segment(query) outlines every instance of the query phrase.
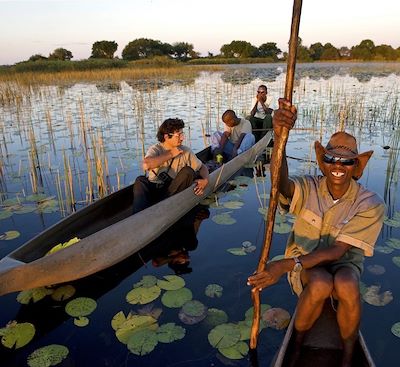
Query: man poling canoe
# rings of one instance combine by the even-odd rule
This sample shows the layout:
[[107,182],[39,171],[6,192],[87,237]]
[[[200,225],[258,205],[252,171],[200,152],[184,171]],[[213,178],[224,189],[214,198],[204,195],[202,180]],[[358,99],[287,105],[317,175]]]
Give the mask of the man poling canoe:
[[[263,271],[259,271],[248,279],[248,284],[259,290],[276,283],[283,274],[288,273],[292,288],[299,296],[295,322],[296,342],[295,353],[300,353],[300,347],[304,336],[321,314],[324,303],[331,296],[337,300],[337,320],[343,344],[342,367],[351,366],[354,345],[358,336],[361,311],[359,280],[363,267],[364,256],[372,256],[375,243],[382,227],[385,207],[382,198],[357,183],[373,151],[358,154],[356,139],[348,133],[336,132],[324,148],[320,142],[315,143],[316,158],[323,176],[315,176],[289,177],[285,151],[283,156],[279,182],[280,204],[297,217],[287,244],[285,259],[268,263]],[[279,108],[274,114],[273,123],[274,133],[278,140],[284,128],[289,130],[293,127],[297,117],[297,110],[287,101],[282,98],[279,102]]]

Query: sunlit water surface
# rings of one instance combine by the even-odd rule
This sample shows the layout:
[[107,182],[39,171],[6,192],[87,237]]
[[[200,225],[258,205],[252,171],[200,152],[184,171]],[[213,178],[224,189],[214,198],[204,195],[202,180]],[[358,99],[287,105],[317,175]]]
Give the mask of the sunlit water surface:
[[[225,109],[232,108],[240,115],[247,115],[258,84],[266,84],[275,101],[284,93],[285,65],[227,66],[224,72],[202,73],[192,82],[118,83],[80,84],[33,89],[17,104],[0,106],[1,150],[1,189],[0,232],[19,231],[19,237],[11,240],[0,240],[0,255],[5,255],[60,219],[71,210],[66,199],[65,170],[70,168],[73,179],[73,190],[78,209],[90,201],[87,167],[88,155],[94,172],[94,160],[99,156],[104,169],[105,185],[108,193],[131,183],[140,172],[140,161],[144,151],[155,142],[156,129],[166,117],[181,117],[186,123],[186,144],[198,151],[208,144],[209,134],[222,126],[220,116]],[[143,266],[141,259],[136,256],[104,273],[73,283],[77,290],[76,296],[91,297],[97,301],[97,308],[89,317],[89,326],[78,328],[64,311],[65,302],[54,302],[49,297],[32,305],[21,305],[16,300],[17,293],[0,297],[0,328],[12,320],[31,322],[36,326],[36,336],[28,345],[15,351],[10,351],[0,345],[1,366],[25,366],[28,355],[38,348],[51,344],[62,344],[69,348],[69,355],[61,366],[248,366],[248,358],[229,360],[221,356],[209,343],[207,337],[211,328],[203,322],[195,325],[184,325],[178,318],[178,309],[168,309],[157,299],[154,306],[163,308],[158,324],[173,322],[187,329],[184,339],[168,344],[159,343],[150,354],[140,357],[129,352],[126,346],[118,341],[110,322],[117,312],[139,311],[140,306],[128,304],[124,297],[143,276],[151,274],[160,278],[174,272],[167,266],[154,267],[151,261]],[[360,142],[360,152],[371,149],[375,152],[360,182],[384,197],[390,218],[400,209],[397,200],[399,117],[398,102],[400,81],[398,64],[335,64],[299,65],[294,97],[299,113],[297,129],[291,133],[288,144],[288,155],[305,160],[290,159],[290,173],[318,173],[314,163],[313,142],[318,139],[326,143],[327,137],[343,124]],[[266,204],[263,194],[268,192],[270,182],[250,181],[235,199],[245,203],[240,209],[210,208],[210,218],[203,220],[197,235],[198,245],[190,254],[192,272],[182,275],[193,296],[208,307],[224,310],[232,323],[242,320],[252,301],[245,279],[256,269],[264,231],[264,220],[258,209]],[[390,291],[394,300],[383,306],[363,305],[362,330],[377,366],[397,366],[399,339],[391,333],[391,326],[400,321],[399,310],[400,285],[397,281],[399,270],[391,258],[400,255],[400,250],[395,249],[390,254],[376,252],[373,258],[367,258],[362,280],[366,286],[380,285],[380,292]],[[297,300],[290,292],[286,280],[282,278],[278,284],[262,293],[262,302],[293,312]],[[260,333],[258,355],[260,365],[268,366],[285,333],[267,328]],[[245,241],[251,241],[258,250],[245,256],[233,256],[227,249],[240,246]],[[400,238],[399,229],[385,225],[376,245],[384,246],[388,238]],[[275,234],[270,256],[283,254],[287,234]],[[213,282],[223,287],[223,297],[213,299],[205,295],[205,287]],[[231,225],[218,225],[211,218],[227,211],[237,222]],[[368,271],[368,265],[381,265],[385,271],[381,276]],[[43,195],[46,205],[31,196],[36,189]],[[95,184],[93,196],[97,195]]]

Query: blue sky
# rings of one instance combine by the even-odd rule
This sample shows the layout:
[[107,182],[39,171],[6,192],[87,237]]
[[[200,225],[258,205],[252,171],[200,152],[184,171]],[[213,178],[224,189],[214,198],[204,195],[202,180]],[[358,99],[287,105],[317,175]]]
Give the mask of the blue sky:
[[[46,56],[56,48],[62,47],[71,51],[75,60],[84,59],[90,57],[92,44],[97,41],[104,40],[116,41],[119,45],[116,55],[120,55],[122,50],[130,41],[141,37],[150,38],[170,43],[181,41],[192,43],[196,51],[206,55],[208,51],[218,54],[221,46],[234,40],[246,40],[257,46],[266,42],[276,42],[279,48],[286,52],[289,33],[293,0],[267,0],[263,1],[227,0],[49,0],[20,0],[8,1],[0,0],[0,64],[10,64],[28,59],[31,55],[39,53]],[[357,45],[362,39],[371,39],[377,44],[389,44],[396,48],[400,46],[400,1],[390,0],[373,1],[369,0],[303,0],[303,7],[300,30],[300,36],[306,46],[316,42],[330,42],[336,47]]]

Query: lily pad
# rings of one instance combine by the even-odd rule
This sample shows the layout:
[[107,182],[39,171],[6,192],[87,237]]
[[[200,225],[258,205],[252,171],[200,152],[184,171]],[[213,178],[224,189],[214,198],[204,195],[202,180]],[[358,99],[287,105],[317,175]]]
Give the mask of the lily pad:
[[156,319],[158,319],[162,313],[162,309],[158,307],[154,307],[154,304],[148,304],[142,307],[143,308],[138,309],[138,314],[141,315],[146,315],[154,317]]
[[120,342],[126,344],[131,336],[136,333],[144,329],[157,330],[158,328],[157,320],[150,316],[131,315],[131,316],[128,315],[127,320],[123,324],[119,324],[116,332],[116,336]]
[[9,218],[10,217],[14,214],[13,213],[7,210],[4,210],[0,211],[0,220]]
[[395,249],[400,249],[400,239],[395,238],[391,238],[389,239],[384,243],[387,245]]
[[[254,308],[252,307],[250,307],[245,313],[245,318],[248,319],[253,319]],[[260,307],[261,305],[260,311],[261,315],[266,311],[271,308],[271,306],[267,304],[261,304]]]
[[279,330],[285,329],[288,325],[290,321],[290,316],[289,312],[281,308],[271,308],[262,313],[262,318],[266,323],[267,327],[270,327],[274,329]]
[[202,315],[198,316],[192,316],[188,315],[181,309],[178,314],[178,318],[179,318],[181,322],[187,325],[193,325],[198,323],[202,321],[206,318],[207,314],[207,312],[204,312]]
[[17,208],[13,209],[13,211],[14,213],[19,215],[26,214],[34,212],[37,208],[35,205],[22,205]]
[[234,346],[240,339],[240,330],[238,326],[232,323],[226,323],[217,326],[211,330],[208,336],[208,340],[210,344],[214,347],[219,349],[222,348],[228,348]]
[[142,287],[149,288],[150,288],[156,285],[157,283],[157,279],[155,276],[151,275],[144,275],[140,281],[134,284],[134,288]]
[[53,291],[54,290],[43,287],[38,287],[40,288],[35,288],[30,290],[22,291],[18,294],[17,299],[18,302],[22,304],[29,304],[32,299],[33,304],[39,301],[49,295],[53,293]]
[[222,324],[227,323],[228,319],[228,316],[225,311],[219,309],[213,308],[209,308],[207,312],[207,317],[206,315],[205,321],[208,325],[215,326]]
[[375,275],[380,275],[384,274],[386,270],[385,269],[383,266],[375,264],[376,265],[369,265],[367,266],[367,270],[371,273]]
[[26,199],[27,201],[38,202],[43,200],[46,199],[47,196],[44,194],[33,194],[26,196],[25,200]]
[[87,316],[89,315],[96,309],[97,305],[96,301],[93,299],[85,297],[79,297],[75,299],[68,302],[66,306],[65,305],[65,310],[67,314],[73,317],[78,317]]
[[397,266],[400,267],[400,256],[394,256],[392,259],[393,263]]
[[133,304],[145,304],[149,303],[153,301],[159,297],[161,293],[161,288],[160,290],[159,286],[156,285],[148,288],[144,287],[140,287],[132,289],[126,296],[126,299],[128,303]]
[[218,350],[221,354],[230,359],[236,360],[244,358],[248,353],[249,349],[248,344],[242,341],[239,341],[234,345],[230,347],[226,348],[218,348]]
[[390,291],[386,291],[382,293],[379,293],[381,287],[376,285],[373,285],[369,287],[368,286],[367,290],[363,296],[363,298],[368,304],[376,306],[384,306],[391,302],[393,300],[393,296],[391,292]]
[[80,317],[74,318],[74,324],[79,327],[84,327],[88,325],[89,323],[89,319],[87,317],[81,316]]
[[[112,327],[115,331],[119,329],[127,320],[127,318],[123,312],[124,311],[119,311],[113,318],[111,322],[111,325]],[[129,317],[130,313],[128,316]]]
[[400,322],[396,322],[398,323],[393,324],[391,328],[391,332],[397,337],[400,338]]
[[217,297],[218,298],[222,297],[223,287],[217,284],[210,284],[206,287],[205,291],[205,295],[209,297],[213,298]]
[[204,304],[199,301],[195,300],[191,300],[187,302],[182,306],[182,310],[186,315],[191,316],[199,316],[203,315],[207,312],[207,308]]
[[168,290],[177,290],[184,287],[185,285],[185,281],[182,277],[175,275],[167,275],[163,277],[166,280],[159,280],[158,279],[157,284],[161,289]]
[[248,254],[254,252],[256,250],[256,246],[252,246],[254,245],[247,247],[243,248],[247,255]]
[[131,335],[127,343],[128,350],[132,353],[141,356],[146,355],[153,351],[155,347],[156,347],[158,343],[158,339],[157,334],[155,331],[148,329],[143,329]]
[[227,201],[222,204],[225,208],[230,209],[241,209],[244,204],[243,202],[239,201]]
[[243,247],[239,247],[241,248],[231,248],[227,249],[228,252],[236,256],[243,256],[247,255],[247,253]]
[[28,356],[27,362],[30,367],[41,367],[54,366],[60,363],[68,356],[69,352],[68,348],[62,345],[54,344],[37,349]]
[[216,224],[225,225],[231,225],[236,223],[236,221],[232,216],[231,218],[230,213],[221,213],[223,214],[219,214],[212,217],[212,219]]
[[170,343],[177,340],[183,339],[186,333],[186,330],[182,327],[173,323],[169,323],[161,325],[157,331],[157,337],[159,342],[166,343]]
[[65,286],[61,286],[54,290],[54,291],[51,295],[52,299],[53,299],[56,301],[62,301],[66,300],[70,298],[75,294],[76,290],[72,285],[63,285]]
[[20,232],[16,231],[6,231],[1,235],[0,236],[0,240],[12,240],[19,237],[20,236]]
[[269,260],[270,262],[275,261],[277,261],[285,258],[285,255],[283,254],[281,255],[277,255],[273,257],[273,258]]
[[0,328],[1,343],[6,347],[11,349],[12,348],[18,349],[28,344],[33,338],[35,334],[35,328],[33,324],[29,323],[18,323],[14,321],[8,324],[5,328]]
[[161,301],[166,307],[173,308],[178,308],[182,307],[185,303],[191,300],[193,296],[191,290],[187,288],[180,288],[182,289],[167,291],[165,292],[161,299]]
[[375,251],[386,254],[389,254],[393,252],[395,250],[391,247],[387,246],[375,246]]
[[[241,333],[240,339],[241,341],[250,340],[251,328],[251,322],[245,320],[243,321],[239,321],[237,324],[240,330],[240,335]],[[265,323],[264,322],[260,322],[260,330],[265,327]]]

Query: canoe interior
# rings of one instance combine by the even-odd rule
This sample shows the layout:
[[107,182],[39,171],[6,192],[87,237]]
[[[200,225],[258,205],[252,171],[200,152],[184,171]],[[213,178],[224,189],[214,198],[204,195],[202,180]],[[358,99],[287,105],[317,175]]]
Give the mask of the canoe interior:
[[[324,304],[323,313],[312,328],[305,337],[301,352],[300,357],[294,365],[291,358],[294,345],[294,341],[292,337],[287,345],[282,364],[276,362],[273,366],[296,367],[340,367],[341,363],[342,351],[341,341],[338,327],[336,319],[336,313],[333,309],[330,300]],[[356,345],[354,353],[353,366],[360,367],[375,366],[373,361],[365,344],[363,338],[360,333],[360,340]]]
[[[88,206],[71,215],[57,223],[28,242],[10,254],[9,257],[27,263],[42,257],[54,246],[61,242],[65,242],[74,237],[84,238],[126,218],[131,215],[132,211],[133,195],[133,185],[130,185]],[[197,153],[197,157],[205,163],[211,156],[210,146]]]

